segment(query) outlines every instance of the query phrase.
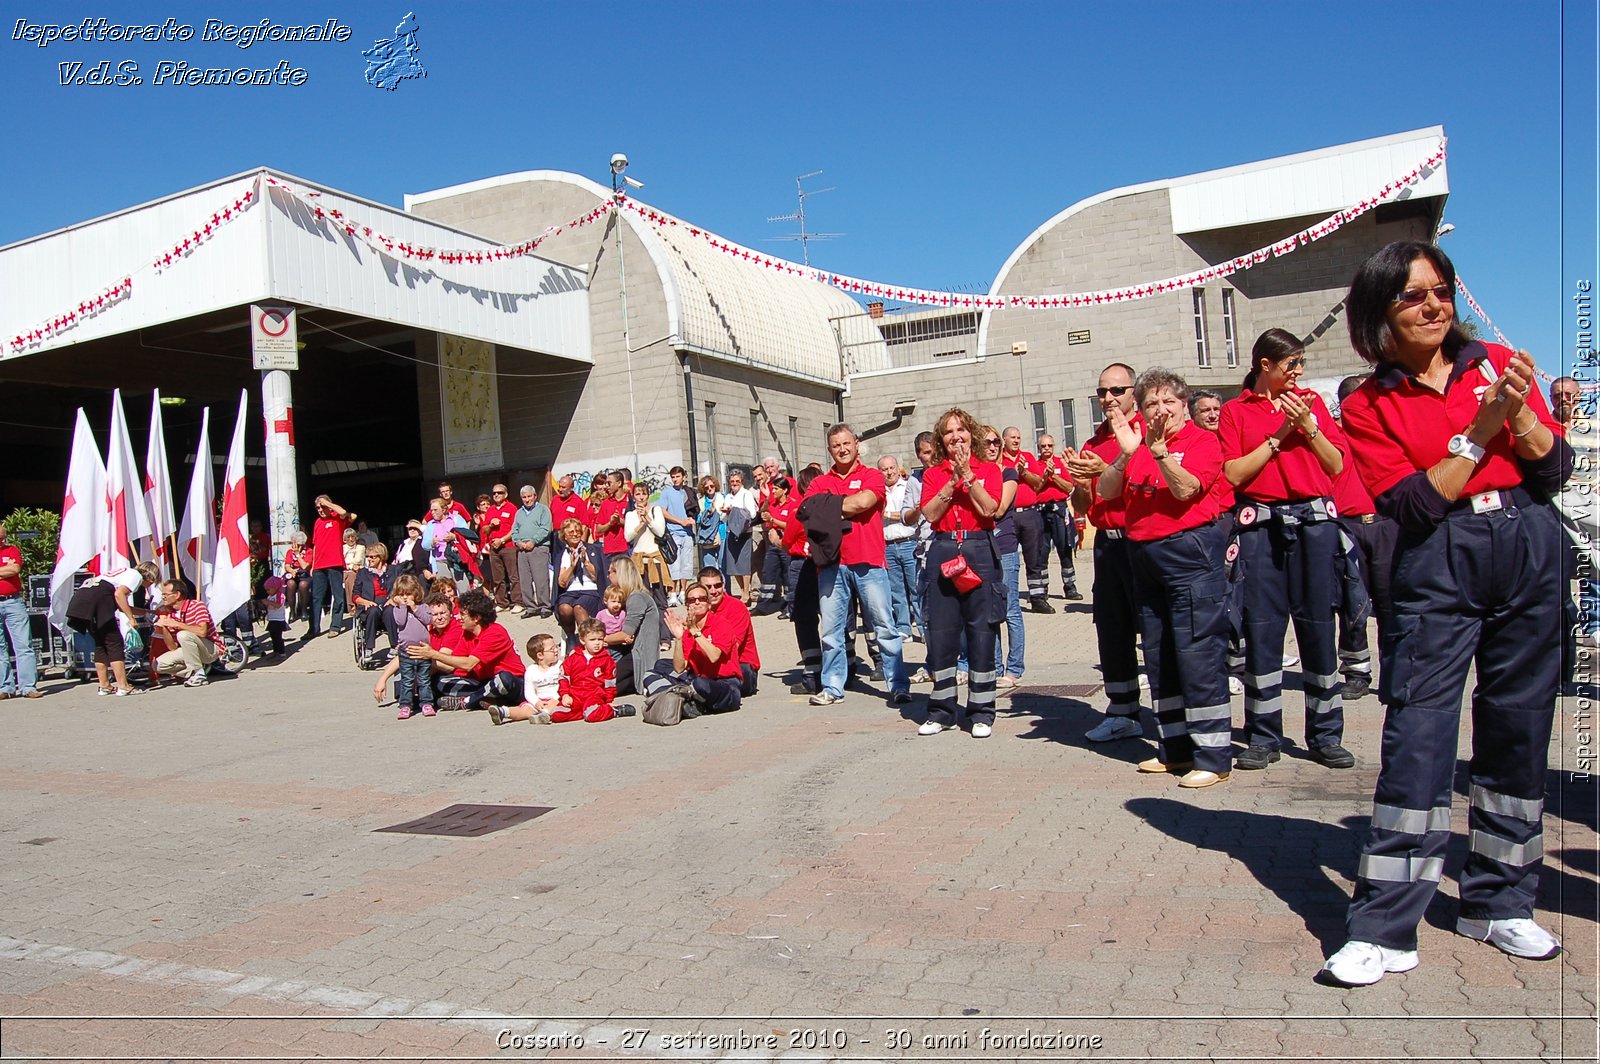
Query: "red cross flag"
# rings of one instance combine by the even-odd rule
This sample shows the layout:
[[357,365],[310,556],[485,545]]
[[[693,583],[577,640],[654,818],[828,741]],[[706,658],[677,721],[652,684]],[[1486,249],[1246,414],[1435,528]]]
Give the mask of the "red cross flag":
[[222,492],[222,509],[218,529],[211,585],[205,596],[205,603],[218,624],[248,600],[250,592],[250,557],[248,537],[245,476],[245,439],[248,393],[241,389],[238,417],[228,456]]

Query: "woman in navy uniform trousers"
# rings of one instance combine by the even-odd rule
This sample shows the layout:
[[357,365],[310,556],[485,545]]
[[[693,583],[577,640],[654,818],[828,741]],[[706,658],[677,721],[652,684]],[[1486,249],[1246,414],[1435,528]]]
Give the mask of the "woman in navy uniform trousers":
[[[979,426],[967,411],[953,407],[936,422],[935,463],[924,471],[920,509],[935,531],[927,558],[928,584],[924,618],[928,643],[928,669],[934,681],[926,722],[919,727],[919,736],[935,735],[956,724],[956,667],[964,635],[970,669],[967,708],[973,738],[987,738],[993,730],[998,627],[1007,610],[999,555],[992,536],[996,513],[1001,507],[1003,476],[997,463],[975,458]],[[960,556],[982,583],[964,592],[943,571],[944,566]]]
[[1352,768],[1355,759],[1343,746],[1342,680],[1339,670],[1334,604],[1339,599],[1343,552],[1332,495],[1347,447],[1342,431],[1316,391],[1297,387],[1305,365],[1304,345],[1285,329],[1271,328],[1256,340],[1242,394],[1222,406],[1218,429],[1227,480],[1237,492],[1236,524],[1243,577],[1246,748],[1234,762],[1240,769],[1262,769],[1279,760],[1283,740],[1282,682],[1284,637],[1292,618],[1303,667],[1306,745],[1312,757],[1330,768]]
[[1468,856],[1460,878],[1459,934],[1485,941],[1518,958],[1549,959],[1560,953],[1560,942],[1532,919],[1541,854],[1546,764],[1560,669],[1562,534],[1549,499],[1571,473],[1572,453],[1537,388],[1529,354],[1468,340],[1455,323],[1453,266],[1437,246],[1396,241],[1359,267],[1346,303],[1355,351],[1375,366],[1375,373],[1342,406],[1354,460],[1378,507],[1400,525],[1391,584],[1394,614],[1381,650],[1380,696],[1387,708],[1371,827],[1362,852],[1347,921],[1348,942],[1325,963],[1324,976],[1342,985],[1366,985],[1418,965],[1416,929],[1439,883],[1448,843],[1461,702],[1469,668],[1477,667],[1472,709]]
[[1224,662],[1229,629],[1224,555],[1230,524],[1221,520],[1222,456],[1217,436],[1189,420],[1187,382],[1169,370],[1151,369],[1139,376],[1133,391],[1145,425],[1142,432],[1118,405],[1107,412],[1120,454],[1099,476],[1098,491],[1104,499],[1125,499],[1130,554],[1160,754],[1138,765],[1138,771],[1182,773],[1180,787],[1204,788],[1229,779],[1231,768],[1231,710]]

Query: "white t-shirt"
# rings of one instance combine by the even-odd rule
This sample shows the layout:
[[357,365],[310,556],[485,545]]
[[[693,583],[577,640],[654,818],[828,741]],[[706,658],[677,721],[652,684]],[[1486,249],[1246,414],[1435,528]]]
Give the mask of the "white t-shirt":
[[525,696],[528,701],[536,703],[558,699],[559,695],[559,685],[561,677],[561,667],[559,662],[545,670],[531,663],[527,668],[524,684]]

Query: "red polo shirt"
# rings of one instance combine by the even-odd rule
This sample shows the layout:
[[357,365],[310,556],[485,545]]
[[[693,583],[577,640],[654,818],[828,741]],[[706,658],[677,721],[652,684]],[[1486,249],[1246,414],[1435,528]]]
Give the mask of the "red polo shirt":
[[[21,569],[19,568],[18,575],[10,578],[0,578],[0,597],[10,597],[21,593],[22,587]],[[8,544],[0,548],[0,566],[15,564],[20,567],[22,560],[20,549],[15,544]]]
[[[1248,498],[1268,503],[1297,501],[1331,496],[1334,489],[1333,478],[1322,466],[1310,441],[1296,429],[1283,442],[1280,450],[1248,483],[1238,486],[1237,493]],[[1218,430],[1225,462],[1237,459],[1255,450],[1282,426],[1285,415],[1274,406],[1269,395],[1247,391],[1223,405]],[[1311,405],[1318,427],[1341,452],[1348,452],[1348,445],[1343,432],[1317,392],[1309,389],[1296,389],[1295,394]]]
[[1068,501],[1068,494],[1052,484],[1048,477],[1053,474],[1070,483],[1070,474],[1065,465],[1064,460],[1060,455],[1054,455],[1047,459],[1041,456],[1037,459],[1039,475],[1045,478],[1045,486],[1037,492],[1037,501],[1041,503],[1058,503]]
[[549,504],[552,514],[553,529],[558,539],[561,527],[567,519],[576,519],[587,529],[593,526],[593,515],[588,504],[575,492],[565,498],[558,494],[552,497]]
[[[1108,530],[1126,530],[1128,523],[1126,509],[1127,493],[1120,498],[1112,500],[1102,499],[1098,493],[1098,479],[1090,485],[1091,501],[1088,517],[1097,529]],[[1121,457],[1120,447],[1107,419],[1100,424],[1083,449],[1094,453],[1109,465]],[[1132,424],[1142,434],[1144,430],[1142,416],[1136,410],[1132,416]]]
[[482,534],[484,538],[484,545],[488,546],[488,539],[498,539],[510,535],[515,520],[517,507],[508,501],[498,504],[491,503]]
[[525,674],[525,666],[507,630],[500,623],[496,622],[482,628],[476,638],[461,637],[466,646],[457,655],[477,657],[480,663],[466,674],[475,680],[486,681],[501,672],[506,672],[520,677]]
[[[973,508],[969,491],[957,484],[953,500],[938,521],[931,522],[935,532],[975,531],[993,530],[995,518],[981,516]],[[999,464],[982,461],[971,461],[970,466],[972,474],[983,486],[991,499],[1000,500],[1003,489],[1004,475]],[[949,484],[954,477],[953,464],[948,459],[925,470],[923,476],[922,500],[924,505]]]
[[858,462],[843,474],[831,469],[815,478],[809,494],[853,495],[865,490],[871,490],[876,496],[875,505],[847,520],[850,526],[842,539],[840,551],[840,565],[867,564],[882,568],[887,560],[882,519],[887,490],[884,478],[879,470]]
[[[463,655],[467,641],[458,620],[452,614],[452,619],[442,632],[429,625],[429,645],[434,650],[454,656]],[[463,670],[454,670],[454,675],[464,675]]]
[[1017,492],[1013,504],[1013,510],[1035,505],[1039,500],[1039,495],[1037,490],[1028,486],[1021,476],[1024,472],[1042,476],[1042,467],[1036,457],[1028,451],[1019,450],[1015,455],[1008,455],[1002,452],[999,464],[1003,467],[1009,466],[1019,471]]
[[721,653],[721,658],[713,664],[696,639],[684,639],[686,664],[691,674],[708,678],[727,678],[742,679],[738,647],[730,640],[731,634],[726,627],[717,625],[708,613],[703,630],[704,634]]
[[739,663],[759,670],[760,664],[750,613],[745,605],[730,595],[724,594],[719,605],[708,613],[705,628],[715,646],[733,646],[733,655]]
[[312,542],[313,546],[313,560],[312,569],[344,568],[343,543],[343,531],[352,526],[347,517],[331,516],[324,518],[319,518],[314,522]]
[[626,553],[630,550],[625,533],[625,519],[627,511],[632,508],[631,502],[611,496],[601,501],[594,516],[593,527],[598,536],[614,516],[618,522],[615,528],[603,533],[602,547],[605,554]]
[[[1480,371],[1483,355],[1476,358],[1464,357],[1453,367],[1443,395],[1422,384],[1396,365],[1386,363],[1342,404],[1344,428],[1362,480],[1374,498],[1381,496],[1406,476],[1429,469],[1447,456],[1449,439],[1469,426],[1491,381]],[[1461,498],[1521,485],[1523,476],[1512,449],[1513,441],[1507,425],[1488,443],[1484,456],[1467,482]],[[1554,434],[1566,435],[1551,415],[1540,388],[1532,388],[1526,404]],[[1510,361],[1512,351],[1497,344],[1484,344],[1489,371],[1497,378]]]
[[796,556],[810,558],[810,543],[804,525],[792,516],[799,505],[791,499],[786,505],[785,523],[782,533],[783,547],[792,557]]
[[1169,452],[1187,472],[1199,479],[1203,492],[1197,499],[1182,501],[1174,496],[1148,447],[1141,445],[1131,458],[1125,471],[1123,497],[1126,501],[1127,535],[1136,542],[1158,540],[1208,523],[1220,514],[1222,507],[1218,482],[1222,480],[1222,455],[1217,436],[1190,421],[1167,444]]
[[1376,513],[1374,502],[1357,472],[1356,463],[1346,449],[1344,466],[1341,472],[1334,480],[1332,496],[1338,516],[1357,517]]

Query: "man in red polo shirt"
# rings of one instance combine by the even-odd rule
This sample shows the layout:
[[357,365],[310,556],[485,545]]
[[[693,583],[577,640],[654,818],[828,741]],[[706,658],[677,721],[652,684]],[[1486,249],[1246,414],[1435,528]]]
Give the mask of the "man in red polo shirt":
[[340,635],[345,630],[344,617],[345,608],[343,574],[344,567],[343,542],[344,531],[352,526],[357,515],[334,503],[328,495],[319,495],[314,503],[317,516],[313,526],[312,593],[312,610],[306,640],[321,635],[321,612],[325,601],[330,605],[329,637]]
[[857,598],[861,601],[866,620],[875,631],[892,705],[910,702],[909,688],[902,661],[902,638],[892,621],[892,601],[886,568],[886,554],[882,515],[888,490],[880,471],[859,461],[859,439],[848,424],[840,423],[829,428],[826,441],[834,465],[814,480],[807,496],[842,495],[841,514],[846,524],[837,564],[817,566],[823,661],[821,690],[809,700],[813,706],[827,706],[841,702],[848,673],[846,625]]
[[[30,622],[24,597],[23,562],[20,548],[7,542],[5,526],[0,523],[0,620],[5,638],[10,643],[10,653],[0,644],[0,698],[20,697],[37,698],[42,695],[36,688],[37,668],[31,640]],[[16,672],[13,677],[12,660],[14,655]]]
[[495,483],[492,489],[490,508],[483,522],[483,556],[479,561],[486,561],[485,573],[487,580],[486,589],[491,592],[499,609],[507,609],[514,605],[523,606],[517,574],[517,550],[512,541],[512,532],[516,517],[516,506],[511,502],[507,486],[503,483]]
[[1040,490],[1046,486],[1042,466],[1033,454],[1021,449],[1022,433],[1020,427],[1010,426],[1002,431],[1002,451],[998,461],[1002,468],[1015,468],[1018,475],[1018,486],[1012,509],[1013,521],[1021,549],[1027,584],[1027,594],[1032,612],[1052,614],[1057,611],[1048,603],[1048,548]]
[[551,498],[549,505],[552,515],[552,527],[558,540],[562,526],[567,519],[577,519],[586,530],[591,529],[594,523],[594,516],[586,501],[575,490],[575,478],[569,473],[558,479],[556,494]]
[[1109,704],[1105,719],[1085,734],[1090,741],[1105,742],[1140,736],[1137,640],[1139,612],[1133,589],[1134,581],[1126,536],[1126,498],[1102,499],[1097,490],[1099,476],[1122,455],[1109,419],[1112,409],[1120,410],[1141,434],[1144,430],[1134,397],[1135,370],[1124,363],[1113,363],[1100,372],[1096,396],[1106,417],[1080,451],[1066,459],[1074,480],[1073,507],[1078,513],[1086,513],[1097,530],[1093,546],[1094,571],[1093,610],[1104,685]]
[[1077,529],[1069,503],[1072,490],[1071,474],[1062,455],[1056,453],[1055,438],[1047,433],[1038,436],[1038,458],[1044,486],[1038,492],[1038,502],[1044,517],[1046,533],[1046,565],[1052,546],[1057,554],[1061,566],[1063,594],[1068,601],[1082,601],[1082,596],[1077,589],[1074,554],[1077,544]]
[[630,550],[625,533],[626,514],[633,507],[629,495],[630,490],[625,477],[621,471],[614,471],[606,474],[606,494],[595,511],[593,526],[594,537],[601,542],[607,567],[614,558],[628,555]]
[[[457,514],[470,525],[474,516],[463,503],[453,498],[453,487],[449,481],[441,481],[438,486],[439,497],[446,503],[446,512]],[[423,514],[423,520],[427,520],[428,514]]]
[[436,677],[437,705],[440,710],[477,709],[486,701],[500,705],[517,705],[523,701],[526,668],[507,630],[499,623],[492,599],[480,588],[462,594],[459,599],[462,647],[453,650],[436,649],[432,634],[429,645],[415,644],[406,650],[412,657],[433,661],[435,671],[450,674]]
[[740,665],[742,697],[750,697],[756,693],[760,664],[750,610],[735,597],[726,594],[725,577],[717,568],[709,566],[701,570],[698,577],[700,586],[707,590],[709,607],[705,628],[712,641],[719,646],[729,646]]

